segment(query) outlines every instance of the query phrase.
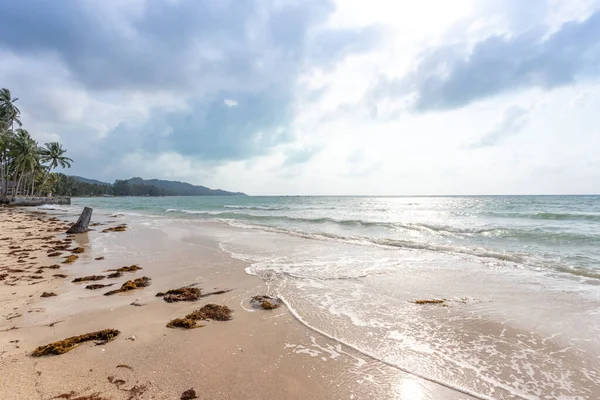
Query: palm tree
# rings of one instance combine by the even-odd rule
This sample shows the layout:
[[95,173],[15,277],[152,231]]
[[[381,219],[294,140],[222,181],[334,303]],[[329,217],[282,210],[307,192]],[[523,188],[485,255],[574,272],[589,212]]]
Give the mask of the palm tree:
[[62,148],[62,144],[55,142],[45,143],[45,147],[41,147],[39,152],[40,154],[40,159],[42,163],[50,163],[44,167],[44,178],[40,190],[45,186],[46,180],[51,171],[59,166],[64,169],[65,168],[70,168],[73,161],[71,158],[64,156],[66,150]]
[[[40,166],[39,148],[36,141],[32,139],[28,131],[24,129],[17,129],[10,143],[10,154],[12,158],[12,169],[15,185],[15,194],[19,192],[21,185],[25,186],[25,181],[29,175],[30,175],[33,180],[35,170]],[[30,188],[34,189],[33,184]]]
[[[73,160],[65,155],[66,152],[58,142],[45,143],[45,147],[38,147],[38,143],[32,139],[28,131],[21,128],[22,124],[20,120],[20,110],[15,104],[18,99],[13,97],[8,89],[2,88],[0,92],[0,188],[1,186],[0,197],[6,197],[8,193],[8,187],[12,181],[13,195],[20,193],[34,195],[36,186],[41,194],[42,190],[52,191],[54,185],[58,184],[56,179],[48,179],[50,172],[57,167],[70,168]],[[19,129],[14,129],[16,123]]]
[[7,122],[14,131],[14,125],[15,121],[19,126],[23,126],[19,118],[20,112],[19,108],[15,104],[16,101],[18,101],[18,98],[12,98],[10,91],[3,87],[0,91],[0,108],[5,119],[9,121]]
[[0,91],[0,138],[2,141],[0,148],[0,185],[2,189],[0,192],[0,197],[6,196],[8,184],[8,141],[7,137],[14,128],[15,121],[19,126],[23,126],[19,118],[20,112],[15,103],[19,98],[12,98],[10,91],[3,87]]
[[71,158],[64,156],[66,150],[62,148],[62,144],[55,142],[45,143],[45,147],[40,148],[41,163],[50,163],[47,165],[48,173],[59,166],[62,168],[70,168],[73,161]]

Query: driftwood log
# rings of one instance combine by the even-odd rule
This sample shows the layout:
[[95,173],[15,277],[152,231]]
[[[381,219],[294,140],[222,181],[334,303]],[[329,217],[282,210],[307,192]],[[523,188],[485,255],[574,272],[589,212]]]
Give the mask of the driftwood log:
[[77,222],[67,230],[67,234],[83,233],[88,231],[88,226],[90,222],[92,214],[93,208],[85,207],[82,212]]

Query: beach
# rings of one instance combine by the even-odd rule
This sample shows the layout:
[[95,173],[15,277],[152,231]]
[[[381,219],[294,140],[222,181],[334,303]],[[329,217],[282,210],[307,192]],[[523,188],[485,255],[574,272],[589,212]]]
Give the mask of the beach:
[[[68,212],[61,211],[9,208],[0,208],[0,261],[2,281],[0,285],[0,391],[3,399],[178,399],[186,390],[193,389],[200,399],[266,398],[343,399],[379,398],[468,399],[468,395],[404,372],[342,344],[303,325],[285,306],[272,310],[254,309],[248,301],[252,296],[270,294],[264,281],[245,272],[249,264],[233,258],[219,247],[218,241],[196,233],[188,224],[174,225],[167,231],[149,226],[138,218],[95,212],[90,232],[66,236],[65,231],[78,216],[75,208]],[[65,354],[33,357],[32,352],[40,346],[70,337],[106,329],[121,331],[115,339],[106,343],[85,342]],[[234,313],[231,321],[203,321],[197,329],[170,329],[165,326],[169,322],[209,303],[228,306]],[[232,291],[191,302],[167,303],[156,293],[195,284],[204,293],[225,290]],[[106,270],[137,264],[142,269],[113,280],[106,278],[92,283],[115,284],[99,290],[85,290],[86,283],[72,283],[74,278],[107,274]],[[102,295],[128,280],[143,277],[151,278],[150,286],[111,296]],[[73,263],[63,264],[65,258],[78,246],[84,249]],[[65,246],[58,257],[48,257],[50,247]],[[121,224],[128,224],[124,232],[101,232]],[[44,293],[53,293],[57,296],[40,297]],[[208,224],[201,229],[219,228]]]

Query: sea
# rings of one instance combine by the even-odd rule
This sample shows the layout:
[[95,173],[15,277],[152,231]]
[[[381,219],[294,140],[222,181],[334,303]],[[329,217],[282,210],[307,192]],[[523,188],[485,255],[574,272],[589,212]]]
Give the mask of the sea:
[[[72,211],[85,205],[108,212],[119,212],[140,219],[159,230],[184,219],[218,239],[219,247],[235,258],[247,262],[246,272],[265,280],[271,293],[280,297],[302,324],[401,371],[465,392],[477,398],[568,399],[600,399],[600,196],[459,196],[395,197],[235,197],[122,197],[73,199]],[[437,304],[417,304],[417,300],[444,300]],[[217,222],[222,229],[208,229]]]

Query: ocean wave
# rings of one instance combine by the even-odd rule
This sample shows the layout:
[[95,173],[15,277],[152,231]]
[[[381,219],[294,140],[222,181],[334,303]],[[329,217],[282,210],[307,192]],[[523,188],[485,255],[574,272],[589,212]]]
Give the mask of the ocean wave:
[[519,255],[502,253],[484,249],[473,248],[462,246],[443,245],[406,240],[383,238],[376,238],[364,236],[347,236],[325,232],[311,233],[285,228],[260,225],[248,224],[238,221],[234,221],[226,219],[219,220],[232,226],[249,229],[257,229],[271,232],[287,234],[308,239],[325,240],[331,240],[354,244],[375,246],[387,248],[398,248],[414,250],[423,250],[435,252],[454,253],[469,255],[482,258],[491,258],[499,260],[520,263],[525,261],[524,257]]
[[253,206],[231,205],[223,205],[224,208],[232,209],[247,210],[269,211],[277,211],[290,210],[290,208],[288,207],[266,206]]
[[517,229],[505,227],[460,227],[444,225],[438,225],[427,223],[412,223],[373,221],[358,219],[337,219],[329,217],[300,217],[281,215],[269,215],[253,214],[234,211],[200,210],[168,209],[164,212],[175,212],[186,214],[226,220],[228,219],[258,224],[262,226],[280,227],[286,229],[280,225],[304,223],[310,225],[321,225],[330,224],[350,228],[354,227],[361,228],[380,228],[390,231],[397,231],[406,230],[441,236],[458,237],[464,238],[477,236],[488,237],[542,240],[553,242],[568,241],[591,241],[600,240],[598,236],[567,232],[554,232],[545,230]]
[[45,204],[37,207],[38,209],[47,210],[51,210],[64,212],[68,212],[71,210],[66,208],[56,206],[56,205]]
[[486,212],[487,215],[505,218],[517,218],[532,219],[566,221],[570,220],[589,221],[600,221],[600,214],[572,213],[554,213],[550,212],[528,213],[516,212],[512,213],[502,212]]

